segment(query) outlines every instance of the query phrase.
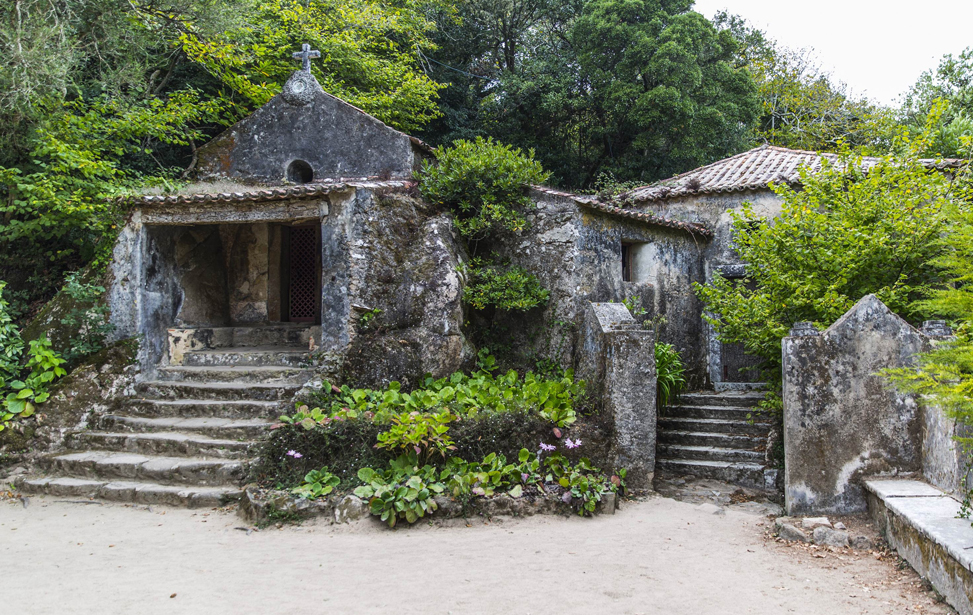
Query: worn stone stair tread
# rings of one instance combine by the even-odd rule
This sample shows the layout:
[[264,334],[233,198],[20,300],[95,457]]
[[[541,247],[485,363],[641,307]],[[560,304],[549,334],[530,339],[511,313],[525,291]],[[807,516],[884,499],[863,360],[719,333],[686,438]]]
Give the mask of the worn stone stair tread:
[[[740,406],[718,405],[692,404],[675,404],[666,407],[666,411],[685,409],[698,409],[732,413],[736,412],[745,413],[761,414],[761,411],[753,407]],[[667,414],[660,418],[666,418]]]
[[290,389],[297,390],[303,385],[295,383],[237,382],[199,382],[179,380],[168,381],[162,380],[153,380],[140,383],[144,387],[158,386],[171,387],[181,387],[197,389],[215,389],[239,391],[239,390],[260,389]]
[[208,465],[221,466],[230,464],[239,465],[240,461],[215,458],[158,456],[125,452],[89,450],[72,453],[66,453],[51,455],[50,459],[60,461],[72,461],[93,462],[99,464],[109,463],[119,465],[144,465],[148,463],[159,465],[170,464],[174,466],[193,465]]
[[754,422],[752,423],[746,420],[730,419],[697,418],[693,417],[671,417],[666,416],[658,418],[661,421],[668,421],[682,423],[686,423],[690,422],[717,425],[723,425],[727,424],[736,425],[757,425],[770,427],[769,423]]
[[228,346],[217,348],[193,350],[187,350],[184,354],[215,354],[219,355],[224,354],[284,354],[309,355],[308,349],[303,347],[271,345],[257,345],[255,346]]
[[123,452],[90,450],[74,453],[51,455],[39,460],[41,466],[50,472],[77,478],[115,480],[145,480],[163,484],[191,486],[238,486],[243,478],[245,467],[243,461],[206,457],[174,457]]
[[227,429],[239,429],[268,428],[276,423],[261,419],[238,419],[214,417],[182,417],[164,418],[134,417],[122,415],[106,415],[105,418],[119,423],[150,428],[154,430],[163,430],[170,429],[181,430],[185,429],[196,430],[220,428]]
[[669,466],[677,465],[690,467],[720,469],[725,468],[758,471],[762,472],[765,466],[762,464],[746,462],[732,461],[719,461],[705,460],[683,459],[674,460],[668,459],[660,459],[659,463]]
[[675,399],[676,404],[694,405],[698,404],[729,405],[737,405],[751,407],[763,401],[765,395],[759,392],[747,391],[694,391],[689,393],[683,393]]
[[74,435],[85,439],[110,438],[122,438],[134,440],[160,440],[165,441],[188,442],[213,446],[222,446],[230,448],[246,448],[250,443],[245,441],[215,438],[200,434],[190,434],[178,432],[117,432],[85,431]]
[[300,374],[311,372],[306,368],[301,368],[286,366],[265,365],[257,366],[235,365],[218,366],[212,365],[201,366],[173,365],[158,368],[160,372],[186,372],[204,374],[210,374],[226,371],[264,373],[293,372]]
[[188,399],[171,400],[165,399],[137,398],[137,399],[128,400],[130,404],[135,403],[146,403],[156,405],[161,407],[178,408],[189,406],[226,407],[245,407],[249,406],[270,409],[280,408],[282,402],[266,400],[216,400],[204,399],[200,400]]
[[660,448],[664,449],[665,454],[659,457],[662,459],[681,459],[678,457],[669,456],[669,454],[682,453],[702,453],[723,454],[727,455],[746,454],[754,456],[763,456],[762,452],[750,449],[697,445],[671,444],[660,444]]
[[72,477],[41,477],[17,480],[16,486],[19,490],[34,494],[38,493],[51,495],[96,498],[108,500],[148,504],[164,504],[194,507],[214,507],[229,501],[239,499],[243,491],[236,487],[219,487],[176,485],[165,485],[148,481],[132,481],[79,479]]

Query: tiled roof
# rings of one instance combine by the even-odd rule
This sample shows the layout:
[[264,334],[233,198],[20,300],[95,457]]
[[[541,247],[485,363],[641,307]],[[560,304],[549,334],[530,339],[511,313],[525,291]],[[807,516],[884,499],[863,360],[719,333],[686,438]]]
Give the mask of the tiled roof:
[[648,212],[622,208],[594,201],[587,202],[581,201],[578,205],[612,216],[644,223],[649,225],[665,227],[688,232],[695,235],[711,238],[713,234],[711,230],[702,224],[680,221],[662,217]]
[[[799,169],[804,165],[812,172],[821,171],[824,159],[833,162],[839,158],[836,154],[812,152],[765,145],[650,185],[635,189],[618,196],[619,201],[647,202],[693,194],[711,194],[766,189],[771,182],[794,184],[800,182]],[[938,160],[922,160],[927,166],[941,168],[956,168],[964,162],[953,159]],[[867,170],[879,162],[879,158],[863,157],[861,161],[863,169]]]
[[596,197],[577,195],[541,186],[531,186],[536,191],[573,200],[578,206],[599,212],[606,215],[650,225],[685,231],[695,235],[710,238],[713,234],[711,230],[702,224],[674,220],[651,213],[632,209],[627,209],[600,202]]
[[351,188],[379,188],[383,187],[402,188],[415,184],[414,182],[401,180],[382,181],[378,180],[373,181],[365,180],[314,183],[295,186],[258,188],[237,192],[205,193],[174,195],[139,195],[119,198],[118,203],[122,205],[149,206],[154,205],[194,204],[244,202],[266,202],[319,197],[334,192],[338,192]]

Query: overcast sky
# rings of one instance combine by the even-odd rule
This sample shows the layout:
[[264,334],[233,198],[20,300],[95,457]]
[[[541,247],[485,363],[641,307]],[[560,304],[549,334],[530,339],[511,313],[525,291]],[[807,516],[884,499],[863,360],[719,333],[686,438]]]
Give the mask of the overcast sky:
[[819,60],[839,80],[846,82],[856,93],[866,95],[876,102],[891,104],[907,90],[924,70],[937,66],[941,57],[949,52],[955,55],[973,44],[973,0],[910,1],[896,0],[819,0],[808,2],[789,0],[697,0],[694,9],[708,17],[723,9],[741,16],[785,46],[794,48],[813,47]]

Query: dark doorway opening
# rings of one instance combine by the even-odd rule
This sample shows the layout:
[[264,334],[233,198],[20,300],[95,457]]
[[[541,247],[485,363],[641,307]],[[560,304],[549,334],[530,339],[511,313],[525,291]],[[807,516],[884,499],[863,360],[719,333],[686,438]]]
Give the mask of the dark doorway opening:
[[[743,342],[729,343],[721,342],[721,363],[722,381],[730,383],[756,383],[762,381],[761,373],[757,368],[762,361],[760,357],[747,354]],[[742,284],[748,289],[752,291],[756,289],[756,283],[748,278],[737,278],[732,280],[738,284]]]
[[321,295],[321,266],[320,227],[316,226],[305,226],[284,227],[282,234],[281,285],[282,305],[281,313],[287,321],[319,324]]

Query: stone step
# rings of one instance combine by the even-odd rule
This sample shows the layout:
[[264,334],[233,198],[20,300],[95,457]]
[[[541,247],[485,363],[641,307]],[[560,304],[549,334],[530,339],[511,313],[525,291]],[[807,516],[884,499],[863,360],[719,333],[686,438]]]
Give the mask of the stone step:
[[192,417],[188,418],[174,417],[151,418],[121,415],[104,415],[96,422],[99,430],[147,433],[152,432],[175,432],[204,434],[222,439],[241,439],[245,440],[264,436],[276,422],[264,419],[240,419],[213,417]]
[[245,463],[237,460],[185,457],[170,457],[143,455],[110,451],[81,451],[83,452],[52,455],[40,458],[37,463],[46,473],[66,477],[90,479],[129,480],[139,480],[168,485],[239,486],[245,476]]
[[767,436],[771,425],[765,423],[751,423],[745,420],[733,420],[702,418],[659,417],[658,422],[659,430],[686,431],[716,433],[726,433],[738,435]]
[[198,366],[274,366],[301,367],[309,363],[309,354],[306,348],[299,349],[276,346],[256,346],[256,347],[211,349],[207,350],[187,351],[183,356],[182,365],[191,367]]
[[748,421],[751,417],[756,421],[764,423],[769,421],[769,415],[752,407],[740,407],[715,405],[711,406],[676,405],[667,407],[660,418],[710,418],[727,420]]
[[158,378],[163,381],[203,383],[251,383],[302,384],[308,380],[312,373],[309,369],[281,366],[181,366],[166,366],[158,368]]
[[723,392],[703,391],[681,393],[675,401],[680,405],[718,406],[755,407],[764,397],[764,393],[749,391],[727,391]]
[[691,475],[700,478],[709,478],[742,486],[759,489],[765,489],[764,466],[756,463],[697,460],[657,460],[657,468],[663,474],[678,476]]
[[273,325],[258,325],[247,327],[203,327],[183,329],[173,328],[168,330],[170,343],[187,351],[236,347],[253,347],[272,346],[308,349],[314,328],[302,323],[278,323]]
[[708,446],[744,450],[761,450],[766,444],[766,438],[746,435],[719,433],[669,430],[659,430],[658,435],[658,444],[677,444],[693,446]]
[[252,442],[244,441],[212,438],[198,434],[190,434],[175,432],[122,433],[115,432],[82,431],[70,434],[66,437],[66,445],[71,450],[103,450],[151,455],[160,455],[190,457],[205,457],[227,459],[240,459],[245,458]]
[[136,384],[136,390],[143,399],[159,399],[182,400],[190,399],[209,400],[282,401],[289,400],[301,388],[301,384],[289,383],[245,383],[241,382],[203,383],[180,381],[147,381]]
[[28,478],[20,477],[15,482],[16,488],[23,493],[67,497],[95,498],[113,501],[153,505],[169,505],[193,508],[209,508],[222,506],[239,499],[242,495],[242,489],[227,487],[176,486],[140,481],[111,481],[65,477]]
[[765,456],[763,452],[736,448],[724,448],[712,446],[699,446],[675,444],[659,444],[657,451],[657,459],[674,460],[700,460],[734,462],[743,462],[762,463]]
[[289,402],[267,401],[256,401],[186,400],[168,400],[136,399],[126,402],[126,413],[140,417],[155,418],[220,418],[243,419],[277,419],[283,414],[293,413],[293,405]]

